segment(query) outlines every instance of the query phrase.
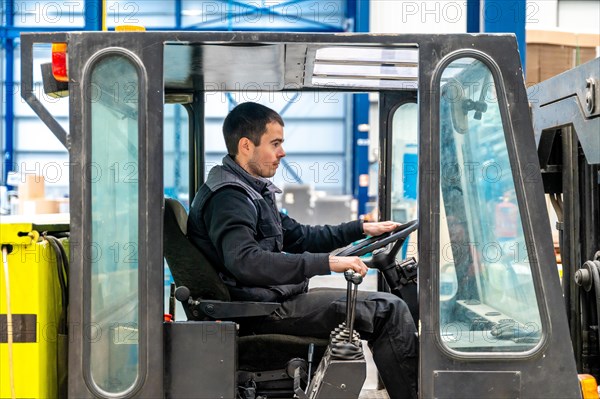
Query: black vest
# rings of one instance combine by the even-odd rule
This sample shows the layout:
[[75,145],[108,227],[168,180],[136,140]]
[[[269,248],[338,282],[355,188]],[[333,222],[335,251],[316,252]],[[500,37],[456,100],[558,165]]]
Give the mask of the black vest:
[[198,192],[191,207],[190,218],[193,218],[194,228],[194,234],[189,236],[191,240],[202,252],[219,272],[222,279],[227,286],[233,299],[255,301],[281,301],[290,297],[307,291],[308,279],[301,283],[275,286],[253,287],[244,286],[229,273],[218,257],[216,249],[210,240],[207,227],[204,221],[204,207],[215,192],[226,187],[233,187],[244,192],[257,216],[256,234],[255,239],[263,250],[271,252],[281,252],[283,248],[283,231],[280,214],[275,203],[275,193],[280,191],[273,185],[268,183],[260,194],[246,179],[254,179],[231,159],[226,156],[222,165],[216,166],[212,168],[205,183]]

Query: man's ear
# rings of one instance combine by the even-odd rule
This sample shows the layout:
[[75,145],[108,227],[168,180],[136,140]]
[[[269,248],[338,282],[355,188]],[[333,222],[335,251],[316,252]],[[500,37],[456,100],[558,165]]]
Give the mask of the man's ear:
[[247,137],[243,137],[239,140],[238,145],[238,153],[241,153],[246,154],[250,153],[251,147],[253,144]]

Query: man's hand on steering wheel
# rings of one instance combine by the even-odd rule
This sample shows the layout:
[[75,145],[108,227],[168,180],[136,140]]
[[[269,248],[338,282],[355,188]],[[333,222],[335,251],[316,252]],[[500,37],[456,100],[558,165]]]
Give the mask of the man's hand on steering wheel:
[[[369,267],[380,268],[380,263],[386,266],[393,260],[409,234],[418,229],[418,220],[413,220],[403,224],[389,221],[363,224],[363,232],[371,236],[339,250],[332,254],[329,258],[329,265],[330,271],[341,273],[349,269],[359,273],[364,276],[367,272]],[[387,246],[389,248],[383,253],[378,253],[378,261],[374,263],[375,258],[372,258],[368,267],[359,257],[366,254]],[[394,243],[391,247],[387,245]]]
[[364,234],[372,237],[380,235],[393,230],[401,224],[391,221],[385,221],[383,222],[367,222],[363,223],[363,230]]
[[387,252],[391,258],[395,257],[408,236],[418,228],[418,220],[413,220],[403,224],[393,222],[365,223],[363,229],[364,233],[372,236],[359,241],[337,251],[332,255],[339,256],[361,256],[372,252],[378,249],[388,246],[388,244],[395,243]]

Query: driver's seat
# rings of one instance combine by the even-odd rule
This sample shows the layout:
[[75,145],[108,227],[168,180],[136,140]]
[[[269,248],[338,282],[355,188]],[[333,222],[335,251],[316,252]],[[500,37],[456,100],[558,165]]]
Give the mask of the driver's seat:
[[[248,314],[256,314],[256,307],[252,310],[252,303],[232,302],[228,291],[215,269],[197,247],[191,243],[186,236],[187,228],[187,212],[179,202],[173,199],[165,198],[163,243],[164,247],[164,256],[168,264],[176,286],[186,286],[190,291],[190,296],[195,300],[212,300],[221,305],[226,310],[228,304],[235,309],[234,313],[239,314],[241,309],[249,308]],[[315,344],[314,359],[315,365],[319,362],[329,341],[324,339],[276,334],[242,336],[238,338],[238,370],[252,372],[285,369],[288,361],[294,358],[306,358],[308,351],[309,344]],[[190,307],[187,303],[183,302],[184,309],[188,320],[227,320],[227,317],[211,317]],[[243,324],[243,317],[232,317],[239,324]],[[266,311],[265,316],[272,312]]]

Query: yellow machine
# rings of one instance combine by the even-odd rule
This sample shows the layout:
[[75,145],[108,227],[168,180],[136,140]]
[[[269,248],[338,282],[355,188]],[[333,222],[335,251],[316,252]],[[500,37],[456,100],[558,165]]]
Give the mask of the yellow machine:
[[[0,225],[0,243],[2,247],[2,273],[0,273],[0,365],[0,397],[39,398],[58,398],[61,375],[65,375],[66,357],[66,335],[62,333],[66,327],[65,310],[67,303],[62,303],[66,293],[66,276],[62,254],[56,252],[58,245],[69,242],[65,239],[59,240],[48,235],[68,230],[68,221],[48,220],[48,223],[39,224],[40,216],[36,217],[37,224],[30,223],[22,218],[3,216]],[[64,253],[68,253],[68,247],[64,248]]]

